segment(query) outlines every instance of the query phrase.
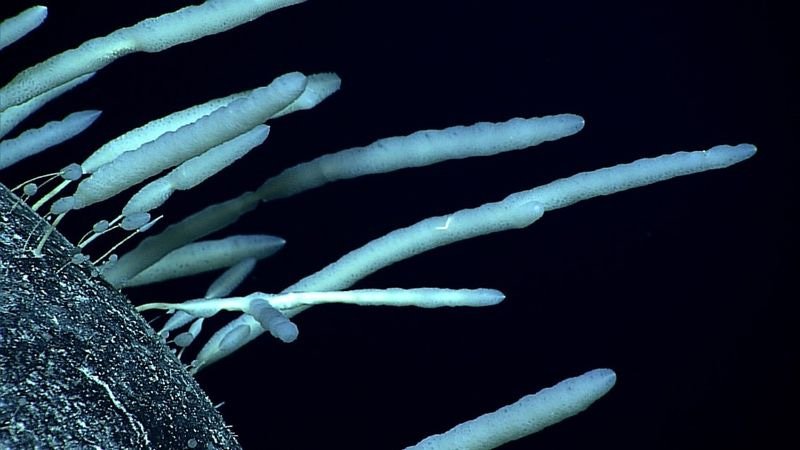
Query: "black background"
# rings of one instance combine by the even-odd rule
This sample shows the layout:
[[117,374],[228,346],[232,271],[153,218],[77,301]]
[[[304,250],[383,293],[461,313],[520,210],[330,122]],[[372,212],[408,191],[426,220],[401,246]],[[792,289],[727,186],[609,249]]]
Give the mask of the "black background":
[[[426,217],[478,205],[573,173],[669,152],[748,142],[760,147],[754,158],[729,169],[680,179],[575,205],[549,214],[529,229],[492,235],[438,249],[383,270],[358,283],[357,287],[494,287],[507,293],[506,302],[487,309],[433,310],[324,306],[298,316],[300,340],[288,346],[265,336],[197,376],[247,448],[399,448],[566,378],[597,367],[612,367],[618,374],[617,386],[587,412],[507,448],[797,448],[798,350],[796,291],[798,163],[797,50],[791,13],[777,1],[528,2],[524,1],[312,1],[276,12],[229,32],[157,54],[133,54],[120,59],[25,122],[31,128],[80,109],[101,108],[105,113],[87,133],[2,173],[6,186],[83,159],[100,144],[137,125],[208,99],[262,85],[286,71],[335,71],[343,78],[342,90],[317,108],[274,121],[269,141],[231,168],[192,192],[175,194],[163,211],[169,221],[252,188],[283,168],[329,152],[423,129],[568,112],[582,114],[587,126],[579,135],[524,151],[341,182],[260,207],[225,233],[271,233],[287,239],[286,248],[261,264],[238,292],[279,290],[373,238]],[[0,84],[21,69],[91,38],[189,3],[174,1],[53,1],[46,24],[0,55]],[[201,297],[213,275],[129,290],[135,302]],[[97,219],[115,215],[127,197],[68,217],[61,230],[75,240]],[[31,3],[2,1],[4,17]],[[90,251],[96,255],[112,244],[105,239]]]

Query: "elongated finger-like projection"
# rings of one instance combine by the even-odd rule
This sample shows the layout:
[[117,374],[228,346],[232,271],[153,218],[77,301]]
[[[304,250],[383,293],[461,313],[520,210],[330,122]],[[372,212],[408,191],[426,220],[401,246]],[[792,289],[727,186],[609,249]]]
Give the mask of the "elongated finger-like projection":
[[0,142],[0,170],[8,167],[21,160],[34,155],[73,137],[90,126],[99,116],[102,112],[95,110],[87,110],[73,113],[58,121],[52,121],[39,128],[26,131],[19,136],[13,139],[4,140]]
[[[391,264],[439,246],[488,233],[527,226],[536,221],[545,211],[560,208],[588,198],[605,195],[654,183],[683,175],[727,167],[747,159],[756,153],[756,147],[747,143],[735,146],[723,145],[707,150],[677,153],[642,159],[629,163],[577,174],[533,189],[512,194],[501,201],[479,207],[425,220],[409,227],[394,231],[351,252],[317,272],[288,287],[284,292],[322,291],[346,289],[365,276]],[[197,367],[203,367],[228,355],[219,350],[218,339],[231,329],[238,329],[240,345],[244,345],[265,331],[250,317],[243,315],[231,322],[211,337],[200,354],[207,360],[198,360]],[[292,317],[310,306],[301,306],[284,312],[288,317]]]
[[232,311],[250,312],[254,301],[266,301],[275,309],[284,310],[305,305],[316,305],[336,303],[369,306],[414,306],[424,308],[431,308],[464,306],[479,307],[496,305],[506,297],[500,291],[493,289],[460,289],[426,288],[403,289],[399,288],[387,288],[321,292],[305,292],[270,294],[258,292],[242,297],[199,299],[181,303],[149,303],[138,306],[136,310],[143,311],[155,309],[186,312],[196,317],[210,317],[223,310]]
[[305,0],[208,0],[201,4],[190,6],[153,18],[143,20],[132,26],[120,29],[105,36],[92,39],[75,48],[64,52],[21,72],[0,90],[0,111],[24,102],[42,93],[87,73],[97,71],[122,56],[136,52],[158,52],[176,45],[225,31],[255,19],[266,13],[287,6],[303,2]]
[[191,189],[230,165],[266,140],[269,132],[269,127],[265,125],[260,125],[247,132],[230,140],[216,146],[203,153],[184,162],[167,174],[141,188],[128,202],[123,208],[122,215],[127,217],[132,214],[142,212],[148,212],[162,205],[175,191]]
[[496,448],[508,442],[522,438],[584,411],[593,403],[610,391],[616,381],[616,375],[611,369],[595,369],[579,376],[567,379],[551,387],[542,390],[535,394],[525,396],[516,402],[458,425],[444,433],[431,436],[410,447],[405,450],[487,450]]
[[47,8],[41,5],[37,5],[26,9],[17,15],[0,22],[0,49],[2,49],[18,40],[36,28],[44,21],[47,16]]
[[575,134],[583,128],[584,119],[573,114],[561,114],[529,119],[517,118],[498,123],[483,122],[468,126],[457,126],[439,130],[423,130],[409,135],[381,139],[366,146],[348,149],[325,155],[290,168],[267,180],[258,188],[257,193],[264,201],[287,197],[334,181],[353,178],[365,175],[384,173],[406,168],[427,166],[448,160],[491,155],[527,148]]
[[127,286],[138,286],[192,275],[204,272],[233,266],[241,261],[249,258],[262,259],[272,255],[282,248],[285,243],[283,239],[268,235],[236,235],[226,238],[192,243],[173,251],[132,279]]
[[254,90],[250,95],[236,100],[193,122],[143,145],[136,150],[123,153],[112,161],[103,165],[88,178],[82,181],[73,195],[73,209],[79,209],[104,200],[168,168],[173,167],[214,147],[235,138],[261,124],[295,100],[304,90],[306,83],[306,77],[297,71],[277,78],[268,86]]

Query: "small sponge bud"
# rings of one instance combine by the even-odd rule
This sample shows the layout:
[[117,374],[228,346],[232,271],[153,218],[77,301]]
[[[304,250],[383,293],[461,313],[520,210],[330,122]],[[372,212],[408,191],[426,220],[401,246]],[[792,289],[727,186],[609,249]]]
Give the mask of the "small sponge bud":
[[147,224],[150,219],[150,213],[141,212],[139,213],[134,213],[129,215],[124,218],[120,226],[123,229],[129,231],[138,229],[144,225]]
[[72,163],[67,166],[58,173],[63,179],[71,181],[79,179],[83,175],[82,169],[80,165],[76,163]]
[[96,233],[100,233],[104,232],[108,229],[110,225],[108,220],[100,220],[93,225],[93,232]]
[[29,197],[32,196],[36,194],[38,190],[38,187],[36,183],[27,183],[23,188],[23,194]]
[[52,214],[57,215],[65,213],[73,209],[75,204],[75,201],[73,197],[69,196],[60,199],[56,201],[51,205],[50,212]]
[[76,264],[80,264],[88,260],[89,260],[89,256],[86,255],[81,253],[76,253],[78,254],[73,255],[71,259],[71,263]]

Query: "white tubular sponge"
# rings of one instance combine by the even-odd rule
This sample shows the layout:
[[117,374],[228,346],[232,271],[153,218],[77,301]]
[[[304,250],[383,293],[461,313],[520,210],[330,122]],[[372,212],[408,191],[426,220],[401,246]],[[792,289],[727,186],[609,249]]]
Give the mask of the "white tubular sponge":
[[348,253],[332,264],[288,287],[282,292],[301,292],[339,290],[352,286],[355,282],[380,269],[428,250],[458,241],[503,230],[523,228],[538,220],[544,212],[542,206],[535,202],[502,201],[483,205],[476,208],[464,209],[451,214],[429,218],[410,226],[396,230]]
[[[139,312],[151,310],[163,310],[189,313],[193,317],[207,318],[211,317],[222,311],[237,311],[246,312],[249,304],[256,299],[255,294],[251,294],[251,296],[239,297],[210,298],[194,299],[179,303],[157,302],[143,304],[136,307]],[[259,293],[258,298],[269,297],[268,295]]]
[[515,118],[505,122],[497,123],[482,122],[469,126],[457,126],[439,130],[423,130],[406,136],[381,139],[367,146],[349,149],[326,155],[290,168],[265,181],[257,191],[264,201],[287,197],[303,191],[318,187],[329,182],[371,174],[383,173],[406,168],[425,166],[448,160],[490,155],[526,148],[574,134],[582,129],[585,120],[572,113],[528,119]]
[[[257,292],[244,297],[234,297],[219,299],[195,300],[182,303],[151,303],[137,307],[138,311],[157,309],[173,310],[187,313],[195,317],[210,317],[222,310],[241,311],[247,312],[217,331],[201,349],[192,365],[192,372],[223,358],[268,330],[275,336],[285,342],[290,342],[297,336],[286,331],[296,330],[288,320],[291,316],[286,311],[296,311],[299,307],[327,303],[346,303],[362,305],[413,306],[428,308],[455,306],[471,306],[475,307],[495,305],[504,299],[504,294],[494,289],[444,289],[434,288],[400,289],[394,288],[382,290],[367,289],[347,291],[268,294]],[[265,301],[282,314],[280,320],[271,326],[265,327],[264,320],[256,320],[253,315],[261,316],[259,312],[252,309],[252,305]]]
[[307,76],[307,86],[303,93],[292,103],[282,110],[274,114],[271,118],[276,118],[298,111],[311,109],[320,103],[339,89],[341,85],[341,80],[337,74],[333,73],[319,73]]
[[128,202],[122,210],[122,215],[127,216],[140,212],[147,212],[160,206],[177,190],[189,190],[225,168],[265,141],[269,132],[269,127],[265,125],[259,125],[251,130],[184,162],[164,176],[142,187]]
[[129,131],[111,140],[94,151],[81,165],[84,173],[89,174],[94,173],[99,167],[110,162],[123,153],[137,149],[144,144],[153,141],[165,133],[175,131],[183,126],[188,125],[230,103],[249,94],[251,90],[246,92],[234,94],[219,98],[175,112]]
[[196,40],[206,36],[222,32],[255,19],[266,13],[287,6],[303,2],[305,0],[208,0],[202,4],[189,6],[155,18],[146,19],[130,27],[119,29],[106,36],[92,39],[75,48],[64,52],[21,72],[0,90],[0,111],[24,102],[44,92],[84,74],[101,69],[119,57],[138,51],[157,52],[179,44]]
[[[256,293],[243,297],[235,297],[212,299],[200,299],[192,300],[182,303],[151,303],[138,306],[137,311],[144,311],[156,309],[175,311],[176,315],[181,314],[181,318],[188,317],[185,323],[187,323],[195,318],[204,319],[212,316],[223,310],[232,311],[241,311],[246,313],[277,338],[285,342],[292,342],[298,337],[298,331],[296,326],[267,300],[274,296],[267,294]],[[214,342],[224,349],[231,347],[233,342],[240,340],[249,333],[242,333],[247,327],[238,326],[229,332],[221,335],[219,340]]]
[[[411,226],[394,231],[363,246],[345,255],[335,262],[283,290],[282,293],[322,291],[335,291],[345,289],[364,277],[382,268],[425,251],[454,242],[498,231],[525,227],[542,217],[543,208],[535,202],[502,201],[483,205],[477,208],[461,210],[452,214],[430,218]],[[257,337],[265,331],[249,315],[243,315],[229,323],[212,336],[198,354],[195,370],[221,359]],[[304,304],[282,312],[290,318],[308,308],[311,304]],[[220,342],[226,335],[236,330],[236,347],[228,340],[223,352]]]
[[503,293],[494,289],[460,289],[426,288],[403,289],[399,288],[389,288],[387,289],[366,289],[343,291],[286,293],[276,295],[268,300],[272,306],[280,310],[284,310],[297,307],[333,303],[355,304],[365,306],[414,306],[423,308],[458,307],[468,306],[473,307],[491,306],[500,303],[505,297]]
[[[645,159],[568,177],[537,188],[512,194],[500,202],[490,203],[471,210],[463,210],[451,215],[427,219],[409,227],[397,230],[370,242],[364,246],[345,255],[334,263],[288,287],[284,292],[328,291],[345,289],[360,279],[381,268],[438,246],[487,233],[526,226],[538,219],[545,211],[563,207],[585,199],[646,185],[678,176],[726,167],[751,157],[756,151],[755,145],[741,144],[736,146],[717,146],[707,151],[683,152]],[[220,334],[238,327],[238,346],[242,346],[264,332],[255,320],[243,315],[228,324],[210,339],[198,355],[198,368],[213,363],[237,349],[226,345],[227,353],[220,352],[217,341]],[[308,305],[284,311],[285,315],[290,318],[308,308]]]
[[83,131],[93,123],[99,116],[101,112],[97,110],[88,110],[73,113],[59,121],[52,121],[39,128],[26,131],[17,137],[0,142],[0,169],[6,168],[23,159],[36,154],[71,138]]
[[34,29],[41,25],[47,16],[47,8],[41,5],[37,5],[26,9],[17,15],[0,22],[0,50],[21,38]]
[[[223,298],[229,294],[238,287],[241,283],[253,270],[258,260],[254,256],[243,260],[235,264],[220,275],[212,283],[207,290],[204,299]],[[169,332],[183,326],[188,323],[193,321],[195,317],[184,311],[177,311],[168,319],[159,332],[164,337],[168,336]],[[202,318],[191,326],[200,326],[198,322],[202,323]],[[192,336],[196,337],[197,333]]]
[[[190,300],[189,302],[218,298],[223,298],[232,292],[253,270],[257,262],[257,258],[251,257],[235,264],[220,275],[211,285],[207,290],[204,299]],[[164,337],[168,336],[169,332],[181,327],[195,319],[194,316],[184,311],[177,311],[168,319],[159,332]]]
[[272,255],[284,245],[285,241],[278,237],[266,235],[236,235],[224,239],[196,242],[177,249],[169,253],[157,262],[141,272],[130,280],[127,286],[135,286],[167,280],[232,266],[243,259],[252,258],[262,259]]
[[[170,114],[129,131],[106,143],[90,155],[81,165],[84,173],[89,174],[94,173],[99,167],[112,161],[121,154],[130,151],[135,150],[144,144],[153,141],[165,133],[175,131],[183,126],[190,124],[222,107],[226,106],[238,99],[246,97],[251,94],[253,90],[247,90],[211,100]],[[336,74],[330,73],[322,73],[308,76],[306,87],[301,95],[285,108],[274,114],[271,118],[278,117],[298,110],[309,109],[318,104],[338,89],[340,81]]]
[[173,132],[165,133],[155,140],[144,144],[136,150],[123,153],[111,162],[102,166],[89,177],[81,182],[73,196],[75,200],[74,209],[79,209],[106,199],[166,169],[204,152],[210,148],[230,140],[264,122],[276,112],[284,108],[302,93],[306,84],[306,77],[297,71],[276,78],[270,85],[254,90],[246,97],[238,99],[206,116]]
[[179,347],[188,347],[194,340],[201,331],[204,319],[202,318],[194,320],[194,321],[187,332],[181,333],[175,336],[173,340],[174,344]]
[[596,369],[576,377],[567,379],[549,388],[544,389],[535,394],[526,396],[514,403],[456,426],[445,433],[431,436],[405,450],[487,450],[496,448],[506,443],[532,434],[581,412],[609,391],[616,383],[616,375],[611,369]]
[[[149,122],[111,140],[93,152],[81,165],[84,174],[92,174],[101,166],[110,162],[123,153],[135,150],[147,143],[155,140],[165,133],[174,131],[199,119],[210,114],[220,108],[228,105],[238,99],[246,97],[251,94],[253,90],[245,91],[214,99],[202,104],[193,106]],[[301,95],[286,107],[274,114],[271,118],[276,118],[296,111],[309,109],[315,106],[339,89],[341,81],[335,73],[321,73],[308,76],[306,87]],[[17,121],[6,120],[9,114],[21,106],[12,107],[0,116],[0,138],[8,122],[9,128],[15,125],[31,112],[28,112]],[[57,194],[67,186],[70,182],[64,181],[39,202],[42,204]],[[88,78],[91,74],[83,77]]]
[[123,38],[134,42],[136,50],[147,52],[158,52],[179,44],[196,40],[209,35],[220,33],[253,20],[268,12],[287,6],[303,2],[305,0],[207,0],[202,4],[183,8],[175,12],[152,18],[145,19],[132,27],[119,30],[110,35],[120,34]]
[[0,114],[0,139],[4,136],[23,120],[27,117],[32,114],[48,102],[90,79],[95,74],[92,72],[72,80],[43,93],[21,104],[7,109]]
[[251,257],[243,260],[235,264],[215,279],[207,290],[204,298],[208,299],[225,297],[238,287],[241,283],[253,270],[257,262],[257,258]]
[[315,305],[335,303],[369,306],[412,306],[424,308],[431,308],[464,306],[475,307],[493,306],[501,302],[505,297],[503,293],[494,289],[456,289],[434,288],[417,288],[411,289],[390,288],[386,289],[369,289],[321,292],[299,292],[275,294],[256,292],[243,297],[211,298],[193,300],[181,303],[149,303],[137,307],[137,311],[156,309],[182,311],[197,317],[210,317],[222,310],[252,313],[251,306],[254,301],[267,301],[271,307],[281,311],[305,305]]
[[560,179],[539,187],[510,195],[507,199],[518,201],[535,201],[541,203],[547,211],[567,206],[583,200],[598,196],[611,194],[680,176],[716,169],[724,168],[750,158],[756,153],[756,147],[750,144],[740,144],[735,146],[725,145],[715,146],[708,150],[681,152],[650,158],[639,159],[633,162],[581,173],[565,178]]
[[258,197],[252,192],[245,192],[237,197],[223,202],[211,205],[169,226],[157,235],[145,238],[136,248],[122,256],[114,266],[105,271],[103,275],[106,280],[117,288],[125,287],[132,277],[160,259],[171,251],[217,231],[235,222],[239,217],[255,208],[259,202]]

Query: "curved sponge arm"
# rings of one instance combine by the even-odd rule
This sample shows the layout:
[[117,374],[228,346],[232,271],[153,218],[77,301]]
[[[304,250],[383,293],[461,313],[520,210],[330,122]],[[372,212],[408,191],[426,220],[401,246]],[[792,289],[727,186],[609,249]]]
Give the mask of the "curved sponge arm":
[[[526,226],[538,219],[545,211],[562,207],[596,196],[606,195],[683,175],[727,167],[747,159],[756,153],[756,147],[747,143],[734,146],[717,146],[707,150],[675,153],[582,173],[555,181],[543,186],[509,195],[502,201],[440,217],[428,219],[375,240],[349,253],[330,265],[287,288],[284,292],[317,291],[345,289],[363,277],[385,266],[438,246],[487,233]],[[214,335],[198,355],[199,365],[204,366],[223,358],[238,348],[225,347],[225,351],[219,351],[219,345],[211,343],[221,334],[235,328],[248,330],[238,342],[239,348],[265,331],[256,322],[247,316],[242,316],[228,324]],[[309,307],[302,306],[285,312],[290,318]],[[463,223],[470,225],[465,229],[483,230],[479,233],[463,232]],[[448,236],[448,230],[459,233],[459,240]],[[526,212],[536,213],[526,219],[522,214]],[[200,355],[209,358],[201,361]]]
[[37,5],[26,9],[17,15],[0,22],[0,50],[20,39],[43,23],[46,17],[48,11],[45,6]]
[[366,146],[352,148],[325,155],[287,169],[264,182],[256,192],[265,201],[283,198],[335,181],[373,174],[384,173],[407,168],[427,166],[444,161],[497,154],[527,148],[575,134],[584,127],[584,119],[572,113],[533,118],[515,118],[499,123],[482,122],[467,126],[456,126],[438,130],[422,130],[409,135],[380,139]]
[[52,57],[21,72],[5,86],[0,89],[0,111],[24,102],[57,86],[70,81],[82,75],[99,70],[120,57],[137,51],[158,52],[176,45],[225,31],[255,19],[268,12],[305,1],[301,0],[208,0],[199,5],[188,6],[160,16],[143,20],[132,26],[117,30],[105,36],[89,40],[74,48]]
[[264,142],[269,134],[269,126],[261,124],[242,134],[182,163],[167,174],[145,185],[135,194],[131,198],[123,208],[122,215],[127,216],[135,213],[148,212],[162,205],[175,191],[191,189],[230,165]]
[[194,242],[174,250],[152,265],[131,279],[127,286],[138,286],[192,275],[213,270],[234,266],[241,261],[251,258],[262,259],[272,255],[282,248],[285,243],[283,239],[269,235],[234,235],[224,239]]
[[535,394],[525,396],[516,402],[458,425],[444,433],[431,436],[404,450],[454,450],[459,449],[474,450],[493,449],[506,443],[532,434],[581,412],[607,393],[616,383],[616,375],[611,369],[596,369],[575,377],[566,379],[551,387],[542,390]]
[[104,200],[160,172],[201,154],[213,147],[233,139],[263,123],[275,113],[290,104],[304,91],[306,84],[306,77],[297,71],[276,78],[269,86],[253,90],[248,96],[238,99],[206,116],[173,132],[169,132],[135,150],[123,153],[112,161],[103,165],[88,178],[81,182],[73,196],[75,209],[79,209]]

